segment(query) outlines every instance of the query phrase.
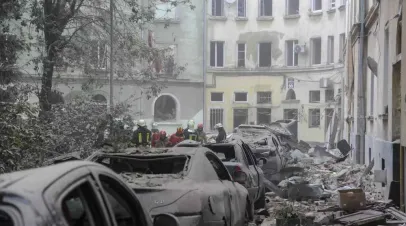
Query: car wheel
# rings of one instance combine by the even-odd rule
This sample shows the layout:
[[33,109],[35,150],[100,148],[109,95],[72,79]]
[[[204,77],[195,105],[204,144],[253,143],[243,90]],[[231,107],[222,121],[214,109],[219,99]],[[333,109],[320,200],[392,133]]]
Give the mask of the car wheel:
[[255,203],[255,209],[258,209],[265,208],[266,202],[265,192],[266,192],[264,187],[261,191],[260,197],[259,198]]

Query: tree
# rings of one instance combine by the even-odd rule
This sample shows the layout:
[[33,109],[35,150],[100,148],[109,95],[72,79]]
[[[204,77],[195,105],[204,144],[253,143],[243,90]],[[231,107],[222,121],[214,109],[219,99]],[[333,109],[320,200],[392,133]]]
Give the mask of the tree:
[[[36,26],[38,34],[43,37],[44,49],[41,59],[35,61],[42,64],[38,68],[42,67],[41,84],[39,95],[39,102],[42,112],[50,111],[52,105],[49,100],[49,94],[52,89],[55,65],[59,59],[67,60],[72,67],[80,68],[90,75],[93,71],[88,71],[90,65],[94,69],[107,68],[108,39],[111,25],[108,19],[109,17],[108,1],[82,0],[33,0],[31,7],[32,22]],[[115,14],[114,33],[115,37],[114,60],[120,69],[114,72],[125,79],[135,79],[145,84],[157,80],[159,71],[152,62],[157,62],[157,57],[160,50],[143,41],[139,34],[146,24],[152,22],[156,8],[157,0],[152,0],[145,5],[139,4],[137,0],[122,0],[115,1],[114,8]],[[180,4],[189,5],[191,9],[195,8],[190,4],[190,0],[164,0],[175,7]],[[155,82],[151,84],[151,93],[155,94],[161,90]],[[134,62],[139,62],[139,67],[135,71],[133,66]],[[177,66],[176,72],[180,73],[185,68]],[[130,14],[125,13],[125,9],[132,9]]]

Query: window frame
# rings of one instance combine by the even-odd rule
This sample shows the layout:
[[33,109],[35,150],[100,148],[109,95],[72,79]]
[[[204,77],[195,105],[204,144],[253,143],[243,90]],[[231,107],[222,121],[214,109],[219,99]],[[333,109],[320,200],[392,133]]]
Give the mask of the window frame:
[[[321,94],[320,90],[309,90],[309,103],[320,103],[321,101]],[[312,97],[313,93],[318,93],[319,95],[319,100],[317,101],[312,100]]]
[[[247,0],[237,0],[237,17],[240,18],[247,18]],[[243,16],[240,15],[240,9],[239,11],[240,7],[239,9],[240,5],[240,1],[243,1],[244,5],[243,14]]]
[[237,110],[242,110],[246,111],[247,115],[246,114],[247,122],[244,124],[248,124],[249,118],[249,109],[247,108],[241,107],[237,107],[239,108],[233,108],[233,128],[235,128],[239,126],[240,125],[236,125],[235,120],[236,122],[235,118],[235,114]]
[[[259,42],[257,46],[257,57],[258,55],[257,60],[258,58],[257,66],[260,68],[267,68],[272,67],[272,42]],[[264,44],[269,44],[270,46],[270,53],[271,55],[269,57],[269,66],[261,66],[261,48],[262,50],[261,45]]]
[[[212,6],[211,12],[211,16],[216,17],[221,17],[225,16],[225,11],[224,13],[225,7],[224,8],[225,4],[224,0],[211,0],[212,4],[211,6]],[[216,15],[215,16],[214,11],[218,9],[216,7],[214,10],[215,2],[217,1],[221,1],[221,10],[220,8],[221,12],[220,15]]]
[[[313,13],[318,12],[322,12],[323,8],[323,0],[310,0],[311,2],[311,10]],[[320,1],[321,7],[320,9],[315,10],[315,4],[316,6],[315,2],[316,3],[315,1]]]
[[[258,91],[257,94],[257,104],[262,104],[260,105],[267,104],[272,104],[272,93],[273,95],[272,91]],[[267,95],[267,97],[261,99],[267,99],[271,100],[268,102],[260,102],[261,98],[260,95],[263,94]],[[268,94],[270,94],[269,97],[269,99],[268,97],[267,93]]]
[[329,0],[329,9],[336,9],[337,7],[337,0]]
[[[224,92],[210,92],[210,101],[212,102],[223,103],[224,101]],[[212,99],[212,94],[221,94],[222,96],[221,101],[216,101]]]
[[[216,172],[217,176],[220,181],[228,181],[233,182],[233,180],[231,176],[226,168],[219,158],[213,153],[211,151],[207,151],[205,154],[206,159],[209,161],[212,166],[214,171]],[[223,172],[224,175],[222,175],[228,177],[226,178],[220,178],[220,176],[216,169],[216,167],[214,167],[212,161],[208,156],[214,157],[213,158],[213,159],[219,166]]]
[[[310,55],[311,57],[310,61],[311,65],[315,65],[315,66],[323,64],[322,63],[322,43],[323,45],[322,38],[320,37],[314,37],[310,39],[311,51]],[[315,44],[314,41],[316,40],[320,40],[320,61],[319,63],[315,63],[315,50],[314,52],[315,48]]]
[[[225,113],[223,112],[225,112],[224,108],[210,108],[209,111],[209,116],[210,126],[210,130],[214,130],[214,126],[218,123],[221,123],[224,127],[224,117]],[[221,110],[221,122],[216,122],[212,123],[212,117],[211,119],[212,111],[214,111],[215,110]],[[216,112],[215,113],[216,115]]]
[[335,44],[335,39],[333,35],[329,35],[327,41],[327,64],[334,64],[335,62]]
[[298,4],[299,4],[297,12],[293,14],[290,14],[289,11],[290,1],[292,0],[286,0],[285,3],[285,9],[286,7],[285,11],[285,15],[288,16],[300,15],[300,0],[298,0]]
[[[97,48],[96,51],[97,55],[97,59],[90,59],[90,65],[92,69],[101,70],[107,70],[108,66],[107,59],[108,59],[107,55],[108,55],[107,41],[95,40],[91,40],[91,42],[95,42],[97,44],[95,44]],[[102,45],[100,44],[104,44],[104,54],[101,54],[101,52],[100,50]],[[90,47],[92,52],[91,51],[91,56],[92,54],[94,46],[91,45]],[[94,65],[92,61],[96,61],[97,65]],[[101,60],[101,55],[105,55],[104,56],[104,61],[102,58]],[[102,67],[103,66],[105,67]]]
[[[165,5],[166,11],[164,16],[159,18],[156,17],[157,13],[155,12],[159,9],[156,8],[155,10],[154,17],[155,20],[176,20],[178,16],[177,14],[178,14],[177,10],[178,8],[177,6],[173,6],[170,2],[161,1],[156,5],[154,6],[157,7],[157,5]],[[170,14],[172,15],[173,12],[173,18],[172,16],[168,17],[167,15]],[[173,7],[173,9],[170,9],[169,13],[168,10],[168,9]]]
[[[291,40],[286,40],[285,43],[285,50],[286,48],[285,55],[285,65],[288,67],[297,67],[298,65],[298,56],[299,54],[295,52],[295,46],[298,45],[298,40],[293,40],[293,39]],[[292,43],[292,65],[289,65],[288,59],[288,55],[289,51],[288,52],[289,44]]]
[[[324,96],[325,94],[325,102],[327,103],[334,102],[335,100],[335,90],[333,89],[325,89]],[[327,95],[329,91],[332,91],[332,97],[334,98],[330,99],[327,99],[327,96],[329,95]]]
[[[215,68],[224,68],[225,66],[225,41],[221,41],[214,40],[210,41],[210,52],[209,59],[210,67]],[[222,52],[223,50],[222,65],[223,66],[218,66],[218,43],[222,43],[223,45]],[[214,51],[214,55],[215,59],[214,58],[215,66],[211,65],[211,55],[212,57],[211,50],[211,45],[213,42],[215,47]]]
[[[233,102],[238,103],[247,103],[248,101],[248,92],[244,91],[234,91],[233,96]],[[238,101],[236,100],[236,96],[237,92],[238,94],[243,93],[247,94],[246,95],[246,101]]]
[[[273,17],[273,0],[258,0],[258,17]],[[265,5],[264,1],[270,1],[271,7],[270,14],[272,15],[265,15],[264,8],[263,8],[264,6],[262,5]]]
[[[309,118],[308,123],[309,128],[316,128],[320,127],[321,124],[320,119],[321,121],[321,117],[320,112],[321,114],[320,108],[309,108],[308,111]],[[317,117],[317,115],[313,115],[314,111],[318,112],[318,124],[316,125],[314,124],[313,119],[315,117]]]
[[[246,66],[246,47],[247,49],[246,43],[242,42],[237,42],[237,68],[245,68]],[[239,45],[244,45],[244,52],[243,50],[244,55],[244,59],[243,59],[244,61],[243,66],[241,66],[239,65],[240,61],[239,55],[241,51],[240,51],[239,47],[241,46]]]
[[340,33],[339,36],[339,52],[338,63],[344,63],[344,54],[345,50],[344,49],[346,44],[345,41],[346,43],[345,33]]
[[[270,116],[269,115],[269,120],[268,124],[270,124],[272,121],[272,108],[266,107],[258,107],[257,109],[256,107],[257,113],[256,117],[257,116],[256,120],[258,124],[260,124],[259,121],[259,116],[258,118],[260,110],[266,109],[269,110]],[[267,123],[263,123],[261,124],[265,124]]]

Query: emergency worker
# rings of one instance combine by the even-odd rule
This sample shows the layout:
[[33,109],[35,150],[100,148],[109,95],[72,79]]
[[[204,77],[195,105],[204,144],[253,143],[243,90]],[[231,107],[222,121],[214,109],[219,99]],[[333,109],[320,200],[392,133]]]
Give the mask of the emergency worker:
[[204,127],[202,123],[201,123],[197,125],[199,126],[198,127],[196,131],[198,135],[198,141],[202,143],[203,144],[207,143],[207,137],[205,132],[204,131],[203,127]]
[[158,148],[169,147],[170,145],[170,143],[167,137],[167,135],[165,131],[160,131],[159,134],[160,136],[158,141],[156,141],[155,147]]
[[226,141],[227,136],[222,124],[220,123],[219,123],[215,125],[215,127],[218,131],[218,134],[216,138],[216,143],[220,143],[224,141],[225,139]]
[[146,147],[150,145],[151,140],[151,136],[152,136],[151,132],[146,126],[145,120],[140,119],[137,123],[138,128],[134,132],[132,137],[132,141],[136,146],[137,147],[141,146]]
[[179,143],[183,141],[184,139],[183,128],[179,127],[179,129],[178,127],[176,133],[172,134],[169,139],[170,144],[173,146],[174,146]]
[[198,141],[198,135],[194,127],[195,125],[195,124],[194,120],[189,120],[188,125],[187,123],[187,127],[184,131],[184,134],[185,140],[191,140]]
[[152,135],[151,146],[154,147],[155,147],[156,143],[160,138],[160,136],[158,128],[158,124],[154,122],[153,124],[152,122]]

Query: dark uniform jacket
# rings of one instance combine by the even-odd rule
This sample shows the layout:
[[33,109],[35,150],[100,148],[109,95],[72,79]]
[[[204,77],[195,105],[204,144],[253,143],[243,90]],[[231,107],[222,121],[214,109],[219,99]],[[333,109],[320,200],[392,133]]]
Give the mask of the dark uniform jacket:
[[132,137],[132,141],[137,147],[140,146],[146,146],[150,144],[151,140],[151,138],[152,134],[150,130],[144,127],[138,127],[137,130],[135,130]]
[[219,132],[216,138],[216,143],[220,143],[225,140],[226,140],[227,136],[225,131],[222,127],[221,129],[220,127]]
[[194,130],[190,131],[189,129],[185,129],[184,132],[184,139],[187,140],[191,140],[198,141],[198,135],[196,131],[197,130]]

